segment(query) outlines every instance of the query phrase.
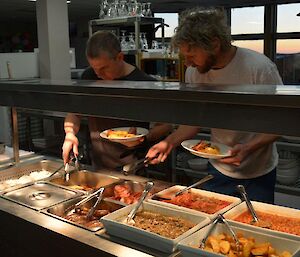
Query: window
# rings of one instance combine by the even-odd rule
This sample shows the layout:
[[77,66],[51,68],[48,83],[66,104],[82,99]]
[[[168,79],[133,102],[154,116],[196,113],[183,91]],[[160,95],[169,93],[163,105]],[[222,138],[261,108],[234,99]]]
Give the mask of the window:
[[238,41],[233,41],[232,44],[236,46],[246,48],[251,49],[258,52],[263,53],[264,44],[263,40],[236,40]]
[[232,35],[243,34],[250,34],[263,33],[264,31],[264,7],[257,7],[234,8],[231,11],[231,33]]
[[[156,13],[155,12],[154,17],[161,18],[163,18],[165,23],[165,24],[169,25],[169,27],[165,27],[165,37],[171,37],[174,35],[174,31],[175,29],[178,25],[178,14],[176,13]],[[161,38],[161,28],[155,33],[155,37],[157,38]]]
[[289,39],[285,40],[277,40],[277,48],[276,63],[279,71],[285,84],[300,84],[300,39]]
[[300,12],[300,4],[298,3],[296,4],[286,4],[277,6],[277,17],[276,50],[276,63],[279,71],[285,84],[300,84],[300,17],[296,15]]
[[277,14],[278,12],[277,19],[277,31],[278,33],[287,32],[300,32],[300,17],[296,15],[300,12],[300,4],[298,3],[296,4],[292,4],[278,5]]

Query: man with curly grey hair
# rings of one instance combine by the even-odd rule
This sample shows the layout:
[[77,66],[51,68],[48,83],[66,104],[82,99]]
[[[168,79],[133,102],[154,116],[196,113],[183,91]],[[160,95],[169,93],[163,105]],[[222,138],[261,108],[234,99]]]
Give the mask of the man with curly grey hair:
[[[265,56],[252,50],[233,46],[231,42],[230,29],[226,22],[225,12],[219,8],[212,8],[206,9],[197,8],[184,12],[180,18],[180,23],[172,40],[172,44],[179,49],[185,60],[187,67],[184,80],[189,83],[224,84],[282,84],[282,80],[274,63]],[[230,157],[219,160],[209,160],[209,172],[214,175],[214,179],[205,184],[204,189],[236,196],[236,187],[239,183],[244,185],[250,198],[253,200],[274,203],[274,192],[276,177],[276,168],[278,161],[278,155],[274,142],[278,136],[272,135],[211,128],[211,141],[227,145],[232,148]],[[164,161],[171,150],[185,140],[194,137],[199,131],[199,127],[181,125],[178,129],[161,142],[153,146],[146,156],[152,157],[159,153],[158,157],[152,163]]]

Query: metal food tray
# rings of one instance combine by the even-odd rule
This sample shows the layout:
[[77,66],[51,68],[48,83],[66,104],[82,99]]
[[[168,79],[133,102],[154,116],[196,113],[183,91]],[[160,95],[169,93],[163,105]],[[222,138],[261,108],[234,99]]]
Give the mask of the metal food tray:
[[[146,182],[139,182],[130,180],[126,180],[124,181],[120,181],[119,183],[108,186],[105,190],[104,193],[105,200],[110,201],[115,203],[120,204],[124,206],[127,206],[128,204],[122,201],[119,201],[111,198],[114,197],[114,187],[117,185],[128,185],[130,188],[132,192],[132,193],[143,192],[144,188],[145,188]],[[154,186],[150,191],[151,194],[154,194],[159,190],[155,187],[155,183]]]
[[[196,194],[202,195],[208,197],[213,197],[217,199],[226,201],[231,202],[231,204],[213,214],[210,214],[193,209],[188,208],[186,207],[180,206],[170,203],[164,202],[157,200],[155,200],[155,195],[152,196],[148,201],[158,205],[162,205],[170,208],[174,208],[186,211],[191,213],[198,214],[200,213],[210,218],[210,219],[214,219],[219,213],[224,213],[240,203],[242,202],[239,198],[223,194],[213,192],[199,189],[191,188],[189,191]],[[176,185],[157,193],[157,195],[162,196],[169,197],[180,190],[185,188],[185,186]]]
[[163,206],[159,206],[148,202],[143,202],[141,209],[148,211],[159,213],[163,215],[180,217],[196,224],[195,226],[178,237],[174,239],[170,239],[148,231],[126,224],[122,222],[127,216],[133,207],[135,205],[130,205],[116,211],[101,218],[101,220],[108,234],[131,241],[152,248],[165,252],[169,253],[174,252],[177,248],[177,244],[184,238],[198,230],[206,225],[210,222],[209,218],[202,215],[197,215],[179,210],[168,208]]
[[9,191],[4,193],[1,197],[19,204],[33,209],[38,211],[43,209],[48,208],[54,205],[65,201],[82,195],[82,193],[75,190],[67,189],[44,181],[41,181],[25,185],[14,190]]
[[[44,209],[42,212],[46,214],[61,220],[77,226],[88,230],[94,232],[99,230],[103,228],[103,227],[102,223],[99,227],[90,228],[86,226],[77,223],[69,220],[63,217],[65,214],[65,210],[69,207],[83,199],[83,197],[77,197],[79,198],[72,199],[58,204],[51,207],[52,208]],[[108,210],[112,212],[119,209],[124,207],[125,206],[121,205],[103,200],[102,200],[96,208],[96,210]],[[95,198],[82,205],[82,207],[84,207],[91,208],[97,199]]]
[[[300,256],[300,246],[299,241],[273,236],[275,235],[266,234],[261,232],[254,227],[251,229],[247,229],[229,221],[229,223],[234,232],[242,232],[245,238],[253,237],[256,243],[261,243],[270,242],[277,252],[280,253],[286,250],[291,252],[292,256]],[[180,249],[182,257],[196,257],[200,256],[211,257],[224,257],[224,255],[203,250],[199,248],[201,242],[205,235],[208,230],[212,224],[203,228],[179,242],[178,247]],[[225,233],[230,234],[227,228],[222,224],[217,224],[211,235],[216,235],[221,233]]]
[[[112,176],[95,172],[93,172],[86,170],[82,170],[78,171],[74,171],[70,173],[70,177],[68,181],[66,181],[61,177],[56,178],[52,178],[48,181],[53,184],[54,184],[68,188],[70,188],[70,186],[77,186],[75,185],[81,186],[85,185],[95,189],[99,189],[101,187],[107,187],[110,185],[118,183],[122,181],[124,181],[116,177]],[[86,191],[78,189],[73,189],[80,191],[89,193],[91,191]]]
[[[284,232],[269,229],[255,226],[248,224],[236,221],[234,221],[235,218],[244,212],[248,210],[247,206],[245,202],[242,202],[242,203],[236,206],[224,214],[224,217],[229,220],[232,220],[233,223],[245,228],[248,229],[254,228],[263,233],[264,233],[276,236],[284,237],[288,239],[297,240],[300,242],[300,236],[294,235],[296,234],[291,234]],[[300,219],[300,210],[287,207],[269,204],[260,202],[252,201],[251,202],[255,210],[258,211],[266,213],[274,214],[286,217],[288,217]]]
[[[40,161],[36,161],[27,163],[22,163],[20,164],[5,170],[0,171],[0,183],[11,179],[17,179],[23,176],[24,175],[28,175],[33,172],[36,171],[46,171],[53,172],[57,170],[63,163],[62,161],[44,160],[38,160]],[[30,183],[20,184],[13,186],[10,187],[3,190],[0,189],[0,194],[6,192],[17,189],[18,188],[25,186],[24,185],[32,183],[31,181]],[[71,170],[74,169],[71,165]],[[53,176],[59,176],[59,174],[55,175]],[[47,178],[43,179],[41,180],[47,180]],[[37,181],[39,180],[34,180]]]

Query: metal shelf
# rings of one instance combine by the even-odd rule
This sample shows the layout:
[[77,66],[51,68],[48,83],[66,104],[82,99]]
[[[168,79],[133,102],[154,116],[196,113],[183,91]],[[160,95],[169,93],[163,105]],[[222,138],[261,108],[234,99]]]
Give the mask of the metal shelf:
[[276,142],[276,147],[277,145],[278,150],[285,149],[283,150],[288,150],[292,152],[295,152],[300,153],[300,144],[298,143],[282,142]]
[[162,39],[162,44],[164,44],[164,19],[162,18],[149,17],[135,16],[131,16],[133,17],[127,16],[129,17],[118,17],[110,19],[98,19],[90,20],[89,23],[89,36],[91,36],[94,32],[93,28],[100,29],[97,27],[102,27],[102,28],[106,27],[113,28],[117,27],[119,30],[119,27],[124,26],[134,26],[135,36],[135,46],[136,50],[131,51],[131,50],[127,51],[123,51],[127,54],[130,54],[135,55],[135,64],[137,67],[141,67],[140,60],[140,53],[142,49],[141,50],[140,41],[140,35],[141,25],[148,25],[160,23],[161,25],[162,33],[161,31]]
[[164,19],[162,18],[149,17],[135,16],[130,16],[126,17],[119,17],[108,19],[98,19],[90,20],[90,22],[89,22],[91,26],[101,26],[112,25],[119,26],[121,25],[126,26],[131,25],[136,22],[138,22],[143,25],[153,24],[160,23],[164,23]]

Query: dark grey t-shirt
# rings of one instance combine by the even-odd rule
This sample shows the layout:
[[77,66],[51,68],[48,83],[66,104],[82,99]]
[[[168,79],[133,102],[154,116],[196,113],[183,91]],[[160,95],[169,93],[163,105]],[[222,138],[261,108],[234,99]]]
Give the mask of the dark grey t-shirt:
[[[123,166],[131,162],[137,158],[133,153],[120,159],[120,157],[125,151],[129,151],[127,147],[122,145],[123,144],[116,143],[100,138],[100,132],[107,129],[118,127],[141,127],[148,128],[150,123],[131,121],[121,120],[108,118],[96,117],[88,117],[88,121],[90,133],[92,148],[91,158],[92,156],[93,165],[96,169],[105,168],[114,168]],[[137,81],[155,81],[155,79],[137,68],[135,68],[130,74],[124,77],[118,79],[118,80]],[[89,80],[101,80],[101,78],[98,78],[93,69],[90,67],[84,71],[82,75],[82,79]]]
[[[156,79],[150,76],[144,72],[137,68],[135,68],[131,73],[124,77],[123,77],[116,79],[118,80],[137,81],[156,81]],[[90,80],[102,80],[102,79],[97,77],[96,73],[94,71],[91,67],[86,68],[82,74],[81,79]]]

